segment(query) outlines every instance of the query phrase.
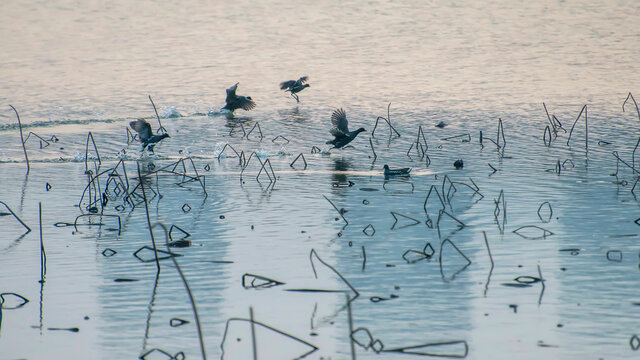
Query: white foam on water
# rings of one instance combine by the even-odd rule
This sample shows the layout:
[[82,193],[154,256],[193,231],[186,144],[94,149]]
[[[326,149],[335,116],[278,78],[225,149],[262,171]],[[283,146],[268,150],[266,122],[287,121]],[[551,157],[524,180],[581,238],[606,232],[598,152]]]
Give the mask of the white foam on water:
[[163,118],[178,118],[183,116],[176,108],[176,107],[172,105],[163,109],[163,114],[160,116]]
[[281,156],[289,156],[292,154],[286,149],[286,145],[282,145],[280,149],[276,154],[276,155]]
[[263,148],[262,148],[258,150],[257,149],[256,153],[259,158],[263,159],[268,157],[268,151]]
[[232,114],[232,112],[226,109],[219,109],[209,108],[207,112],[207,116],[216,116],[227,115]]

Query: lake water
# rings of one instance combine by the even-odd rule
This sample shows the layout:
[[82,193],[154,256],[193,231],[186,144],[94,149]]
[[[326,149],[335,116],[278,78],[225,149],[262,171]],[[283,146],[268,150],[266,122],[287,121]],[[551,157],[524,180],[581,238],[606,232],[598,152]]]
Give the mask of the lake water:
[[[640,3],[636,1],[444,2],[407,1],[315,2],[267,1],[259,2],[4,1],[0,36],[0,198],[30,229],[29,233],[0,203],[0,359],[81,359],[168,358],[290,359],[421,359],[427,354],[483,359],[637,359],[640,355],[640,262],[638,189],[633,171],[613,154],[633,166],[640,118],[628,94],[640,95]],[[156,146],[155,156],[140,158],[138,142],[127,143],[127,123],[142,116],[159,128],[149,94],[170,137]],[[328,151],[331,112],[344,107],[352,129],[367,128],[347,149]],[[230,117],[220,114],[226,89],[239,81],[238,94],[252,96],[257,109]],[[188,235],[191,247],[169,249],[180,256],[155,262],[148,222],[152,224],[157,250],[166,250],[163,224],[174,241]],[[311,87],[299,93],[300,103],[278,89],[279,82],[308,75]],[[562,124],[549,147],[544,134],[549,121],[542,103]],[[410,177],[385,178],[381,167],[414,167]],[[28,175],[15,114],[9,104],[20,112],[30,166]],[[568,147],[569,131],[585,104],[588,117],[588,152],[585,148],[585,113],[577,121]],[[87,166],[97,178],[90,187],[84,159],[90,131],[101,160],[90,141]],[[394,135],[382,119],[373,134],[377,116],[386,116],[389,102],[391,122],[401,136]],[[420,126],[430,162],[415,150]],[[46,254],[46,275],[41,283],[41,235]],[[135,160],[139,160],[148,207],[146,211]],[[274,171],[259,176],[260,163],[268,159]],[[244,168],[227,144],[250,159]],[[453,162],[462,158],[465,168],[456,171]],[[92,202],[106,192],[107,203]],[[497,133],[501,118],[504,138]]]

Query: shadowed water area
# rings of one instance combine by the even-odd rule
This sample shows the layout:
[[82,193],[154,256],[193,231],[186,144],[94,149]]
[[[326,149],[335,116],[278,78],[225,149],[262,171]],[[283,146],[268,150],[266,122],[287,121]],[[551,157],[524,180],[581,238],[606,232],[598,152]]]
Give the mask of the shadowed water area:
[[[0,359],[194,359],[198,358],[251,359],[419,359],[440,356],[473,359],[636,359],[640,354],[639,221],[636,150],[640,115],[629,93],[640,96],[640,5],[637,1],[447,2],[400,1],[338,2],[245,1],[227,2],[30,1],[6,1],[0,28],[0,194],[0,252]],[[170,136],[155,146],[155,155],[140,155],[140,143],[126,132],[130,122],[144,117],[156,133],[160,125],[149,97],[153,98],[161,123]],[[366,128],[347,148],[329,150],[331,113],[344,107],[351,129]],[[251,111],[237,110],[233,117],[221,113],[227,88],[239,81],[238,94],[252,97],[258,106]],[[300,103],[279,89],[279,83],[308,75],[310,87],[298,93]],[[409,177],[383,177],[383,164],[396,168],[413,167]],[[16,116],[9,103],[20,113],[30,169],[28,174]],[[170,240],[189,246],[166,248],[165,226]],[[155,240],[160,259],[158,271],[149,225]],[[459,158],[465,163],[459,171],[452,164]]]

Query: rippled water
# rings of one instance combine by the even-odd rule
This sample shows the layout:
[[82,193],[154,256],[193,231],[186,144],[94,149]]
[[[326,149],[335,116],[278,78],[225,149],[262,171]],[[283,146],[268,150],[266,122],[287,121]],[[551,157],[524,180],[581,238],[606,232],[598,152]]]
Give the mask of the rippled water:
[[[189,248],[172,248],[197,305],[206,357],[252,359],[254,341],[259,359],[296,358],[313,348],[261,325],[233,319],[253,319],[318,348],[305,358],[322,359],[422,358],[417,355],[373,351],[365,328],[378,351],[460,340],[453,345],[421,348],[432,354],[465,355],[470,359],[532,359],[637,358],[638,310],[638,203],[631,190],[636,181],[631,170],[620,162],[618,174],[614,150],[631,165],[639,119],[631,102],[621,107],[629,92],[640,94],[639,2],[417,2],[405,1],[333,2],[137,2],[9,1],[0,25],[0,103],[7,105],[0,113],[0,197],[32,230],[29,234],[0,204],[0,293],[18,293],[30,301],[20,308],[17,297],[6,294],[0,317],[0,359],[136,358],[155,348],[191,359],[203,357],[189,295],[172,260],[143,263],[131,254],[152,245],[143,201],[133,209],[114,193],[104,209],[110,217],[80,217],[78,229],[68,225],[87,210],[88,201],[80,199],[88,182],[84,160],[88,132],[93,134],[104,172],[123,158],[131,187],[137,186],[138,143],[127,144],[127,123],[142,116],[158,127],[148,95],[153,97],[163,125],[172,136],[156,147],[156,156],[141,162],[144,173],[190,156],[205,186],[165,172],[145,178],[150,222],[188,231]],[[312,154],[313,145],[326,151],[332,110],[343,106],[353,128],[367,128],[347,149]],[[568,131],[585,103],[588,107],[589,149],[586,153],[584,117],[578,121],[570,142],[562,130],[549,148],[542,140],[547,119],[542,101]],[[252,96],[258,105],[252,112],[237,111],[233,118],[216,113],[224,104],[224,89],[240,81],[238,93]],[[241,179],[239,162],[229,150],[217,158],[226,143],[248,155],[255,151],[272,164],[277,180],[273,185],[252,158]],[[278,90],[278,82],[309,74],[311,87],[300,93],[300,104]],[[51,143],[47,145],[31,135],[26,144],[31,169],[28,177],[14,111],[7,104],[18,108],[26,136],[31,131]],[[424,203],[432,185],[447,197],[446,212],[466,225],[462,230],[444,213],[437,228],[438,206],[433,189],[425,210]],[[261,275],[284,284],[264,289],[243,288],[243,274]],[[382,165],[414,167],[411,177],[384,180]],[[39,203],[42,207],[42,236],[47,255],[45,283],[40,281]],[[414,148],[419,126],[423,128],[431,164],[420,159]],[[389,138],[389,129],[382,121],[371,138],[377,116],[386,116],[389,102],[392,124],[402,135]],[[502,119],[506,145],[500,152],[488,139],[497,140],[498,119]],[[164,234],[159,226],[153,229],[158,248],[164,249]],[[418,260],[427,243],[435,250],[431,258]],[[91,146],[88,166],[95,171],[96,152]],[[348,226],[323,195],[344,211]],[[305,170],[300,158],[293,167],[289,164],[302,152],[308,165]],[[186,325],[171,327],[170,319],[187,319]],[[465,160],[462,171],[452,168],[456,159]],[[108,180],[101,175],[101,192]],[[157,351],[147,358],[164,358]]]

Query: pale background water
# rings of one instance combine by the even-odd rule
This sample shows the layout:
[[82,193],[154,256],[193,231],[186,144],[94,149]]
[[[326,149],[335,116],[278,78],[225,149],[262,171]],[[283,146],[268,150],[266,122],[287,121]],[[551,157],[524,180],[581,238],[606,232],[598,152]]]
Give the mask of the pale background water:
[[[189,153],[206,181],[207,199],[198,184],[174,185],[182,178],[162,175],[157,186],[164,196],[149,201],[150,222],[176,225],[190,233],[191,248],[174,249],[197,303],[208,358],[219,358],[227,319],[248,317],[252,306],[255,319],[319,347],[307,359],[419,359],[418,355],[376,353],[350,342],[348,313],[343,293],[291,292],[285,289],[347,289],[340,279],[316,261],[317,280],[308,255],[313,248],[323,260],[337,269],[361,295],[351,302],[352,329],[365,328],[388,349],[457,340],[468,342],[468,359],[637,359],[630,341],[640,330],[638,202],[630,191],[636,179],[623,164],[617,178],[614,149],[629,163],[640,125],[632,103],[621,107],[629,91],[640,97],[640,3],[636,1],[497,1],[485,2],[367,1],[158,2],[144,1],[4,1],[0,33],[0,196],[34,231],[28,234],[11,216],[0,216],[0,292],[16,292],[31,301],[17,310],[6,300],[0,318],[0,359],[132,359],[156,347],[173,354],[183,351],[187,359],[202,358],[189,299],[172,261],[164,260],[156,285],[156,264],[140,262],[130,254],[150,242],[144,206],[119,210],[122,199],[108,203],[104,213],[120,215],[123,233],[114,232],[110,217],[99,227],[54,227],[57,222],[71,223],[85,210],[76,206],[87,183],[83,162],[87,132],[93,132],[105,170],[116,164],[120,150],[127,148],[127,173],[134,184],[138,144],[126,145],[127,122],[143,116],[158,128],[147,95],[152,95],[162,117],[177,110],[183,117],[161,119],[171,136],[155,148],[157,168]],[[445,173],[455,182],[476,182],[485,198],[480,201],[461,185],[446,209],[468,227],[449,235],[452,225],[443,224],[442,234],[425,226],[424,200],[431,185],[441,186]],[[243,185],[237,159],[215,157],[225,142],[247,152],[266,151],[279,179],[273,188],[255,181],[256,163],[250,164]],[[311,155],[312,145],[326,149],[331,111],[343,106],[353,128],[368,128],[347,149]],[[562,133],[548,149],[541,140],[547,121],[542,102],[570,129],[582,106],[588,103],[590,151],[585,155],[583,119],[578,122],[569,148]],[[287,339],[259,328],[255,334],[259,359],[291,358],[303,354]],[[252,336],[247,323],[231,322],[224,358],[252,359]],[[259,104],[252,112],[237,111],[235,119],[205,114],[223,107],[226,88],[240,81],[238,93],[251,96]],[[15,116],[8,103],[17,107],[26,129],[48,139],[54,135],[60,140],[41,150],[35,138],[26,142],[32,169],[27,177]],[[388,128],[378,128],[373,143],[379,158],[373,164],[368,140],[377,116],[384,115],[390,101],[393,124],[403,135],[388,142]],[[278,82],[309,75],[311,87],[300,93],[300,104],[278,90]],[[432,165],[405,156],[421,125],[424,129]],[[240,278],[249,272],[287,283],[267,289],[243,289]],[[503,120],[507,144],[503,158],[486,138],[484,149],[478,143],[479,131],[494,139],[499,117]],[[383,183],[382,164],[414,167],[413,177]],[[428,241],[436,251],[436,257],[409,264],[401,256],[407,249],[421,250]],[[543,239],[525,240],[512,231],[524,225],[537,225],[554,233]],[[503,189],[507,203],[507,221],[503,235],[494,220],[495,200]],[[525,288],[502,286],[519,276],[538,276],[538,265],[546,281],[542,298],[540,282]],[[41,287],[38,220],[39,201],[47,260],[46,281]],[[441,243],[447,236],[473,263],[451,278],[465,264],[448,243],[443,246],[442,275],[438,259]],[[258,122],[266,138],[241,139],[240,123],[248,129]],[[548,200],[554,212],[549,224],[538,219],[537,208]],[[346,229],[322,194],[348,211]],[[288,164],[302,151],[309,165],[306,171],[292,170]],[[405,218],[394,228],[390,210],[424,221],[414,226]],[[472,142],[440,140],[469,132]],[[495,266],[493,272],[482,233],[486,231]],[[270,140],[280,135],[292,141],[283,148]],[[170,327],[170,318],[190,320],[185,326]],[[606,259],[611,250],[622,253],[620,262]],[[465,169],[455,172],[451,163],[463,158]],[[570,159],[562,173],[553,172],[555,164]],[[377,229],[371,238],[361,231],[370,223]],[[101,254],[108,247],[118,252],[110,258]],[[442,130],[432,126],[441,121],[450,125]],[[388,297],[390,301],[372,302],[371,297]],[[576,256],[561,249],[580,248]],[[48,330],[75,327],[79,332]],[[461,345],[446,350],[460,355]],[[118,277],[138,282],[114,282]],[[156,228],[157,242],[165,241]],[[499,169],[494,175],[487,163]]]

